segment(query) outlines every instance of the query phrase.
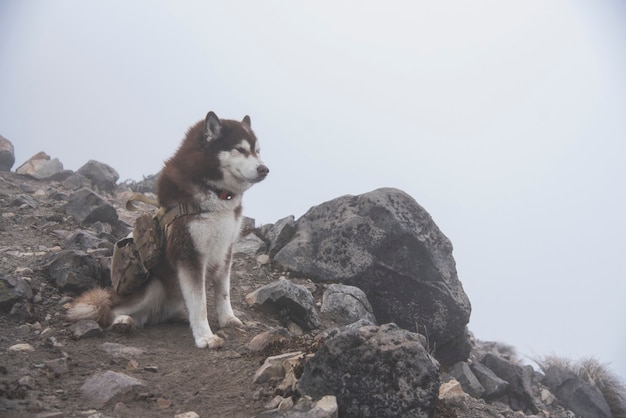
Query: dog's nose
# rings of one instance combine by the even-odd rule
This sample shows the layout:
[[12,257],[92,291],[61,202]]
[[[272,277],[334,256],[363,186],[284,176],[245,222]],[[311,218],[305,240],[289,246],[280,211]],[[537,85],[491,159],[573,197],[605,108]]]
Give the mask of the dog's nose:
[[269,169],[267,166],[262,164],[257,167],[257,172],[260,178],[261,177],[266,177],[268,174],[270,170]]

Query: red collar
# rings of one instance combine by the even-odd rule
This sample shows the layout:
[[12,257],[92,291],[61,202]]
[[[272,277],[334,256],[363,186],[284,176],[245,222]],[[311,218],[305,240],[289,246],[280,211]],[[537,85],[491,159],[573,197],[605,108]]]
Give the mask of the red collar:
[[220,200],[229,200],[233,199],[236,195],[236,194],[228,190],[215,187],[211,185],[207,185],[208,189],[215,193]]
[[229,191],[222,189],[218,191],[216,189],[216,193],[219,199],[224,200],[231,200],[234,196],[235,198],[235,194]]

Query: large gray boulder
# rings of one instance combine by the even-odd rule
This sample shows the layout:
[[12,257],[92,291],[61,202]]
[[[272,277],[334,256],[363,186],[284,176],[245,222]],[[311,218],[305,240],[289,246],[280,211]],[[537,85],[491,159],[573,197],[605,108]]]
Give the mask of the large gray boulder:
[[10,171],[15,162],[15,158],[14,147],[12,143],[7,139],[0,135],[0,171]]
[[90,160],[76,171],[77,173],[89,179],[92,183],[94,187],[101,191],[111,192],[115,189],[118,178],[119,180],[119,175],[115,169],[108,165],[94,160]]
[[467,359],[470,349],[466,328],[471,310],[470,303],[457,276],[451,242],[439,229],[427,212],[408,194],[394,188],[383,188],[361,195],[340,197],[312,208],[296,222],[296,230],[292,239],[275,255],[274,260],[291,270],[321,282],[337,282],[358,287],[366,293],[379,323],[393,322],[410,331],[417,331],[427,336],[438,360],[445,366]]
[[366,325],[367,321],[362,321],[343,328],[333,334],[305,365],[303,373],[298,383],[298,390],[303,394],[318,399],[327,395],[335,395],[339,409],[339,417],[432,417],[436,405],[440,383],[438,362],[428,354],[421,343],[417,334],[401,329],[394,324],[388,324],[380,326]]

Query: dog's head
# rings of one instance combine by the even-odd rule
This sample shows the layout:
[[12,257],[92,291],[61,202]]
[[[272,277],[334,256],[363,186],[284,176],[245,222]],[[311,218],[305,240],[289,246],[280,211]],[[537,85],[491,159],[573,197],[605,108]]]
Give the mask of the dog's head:
[[254,184],[265,179],[269,172],[269,168],[264,164],[260,157],[260,145],[251,127],[251,118],[246,115],[241,122],[232,120],[220,120],[212,110],[206,115],[204,126],[204,140],[209,148],[216,153],[219,164],[223,182],[225,187],[235,190],[246,190]]

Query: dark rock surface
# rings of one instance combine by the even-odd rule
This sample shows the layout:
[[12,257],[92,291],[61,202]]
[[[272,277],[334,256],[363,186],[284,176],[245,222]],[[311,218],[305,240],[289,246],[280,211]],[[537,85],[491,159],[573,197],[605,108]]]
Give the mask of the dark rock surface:
[[254,308],[263,309],[273,312],[280,312],[289,316],[291,320],[307,331],[320,327],[321,321],[314,304],[314,299],[310,291],[304,286],[295,284],[286,279],[282,279],[264,286],[258,289],[246,296],[246,300],[249,305]]
[[12,143],[6,138],[0,135],[0,171],[9,171],[13,166],[15,162],[15,158],[14,147]]
[[119,175],[115,169],[108,165],[94,160],[90,160],[78,169],[76,173],[85,177],[90,180],[94,188],[101,191],[111,192],[116,188],[116,184],[119,178]]
[[112,223],[117,221],[118,217],[116,209],[101,196],[89,189],[85,188],[81,188],[72,194],[68,202],[64,207],[64,211],[76,219],[76,221],[82,224],[88,224],[98,222],[103,222]]
[[321,312],[329,314],[339,323],[346,325],[364,319],[369,321],[375,324],[377,321],[374,315],[372,307],[364,292],[357,287],[339,284],[331,284],[323,294]]
[[549,367],[545,372],[544,384],[549,387],[553,394],[568,408],[580,416],[587,418],[610,418],[612,415],[609,406],[601,392],[595,387],[585,382],[579,377],[571,371],[555,367]]
[[445,366],[468,359],[470,347],[466,329],[471,310],[470,303],[458,279],[450,241],[438,228],[428,213],[408,195],[400,190],[387,188],[377,190],[357,196],[344,196],[314,207],[296,221],[296,234],[273,258],[286,268],[321,282],[337,282],[359,287],[367,294],[379,323],[393,322],[406,329],[427,335],[435,350],[435,355]]
[[491,370],[495,375],[509,383],[506,393],[509,397],[510,406],[515,410],[519,410],[523,411],[527,410],[534,414],[540,411],[540,403],[535,399],[532,388],[532,381],[533,369],[529,366],[521,366],[504,359],[494,354],[489,353],[482,359],[482,363]]
[[77,293],[90,289],[97,286],[105,287],[110,286],[110,271],[104,268],[98,259],[87,253],[79,250],[63,250],[58,252],[52,253],[48,256],[48,262],[46,265],[46,269],[50,278],[54,281],[55,286],[62,290]]
[[480,363],[472,363],[469,367],[484,389],[483,398],[487,400],[492,400],[501,397],[506,391],[509,385],[505,380],[501,379],[487,367]]
[[358,323],[343,328],[330,337],[311,359],[306,364],[297,388],[303,393],[318,398],[330,394],[336,395],[340,417],[398,417],[402,416],[429,417],[433,415],[437,399],[439,384],[439,363],[429,355],[415,334],[391,324],[381,326],[367,325],[362,326]]

